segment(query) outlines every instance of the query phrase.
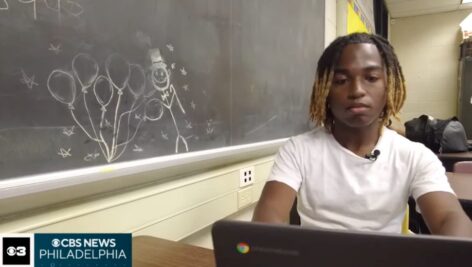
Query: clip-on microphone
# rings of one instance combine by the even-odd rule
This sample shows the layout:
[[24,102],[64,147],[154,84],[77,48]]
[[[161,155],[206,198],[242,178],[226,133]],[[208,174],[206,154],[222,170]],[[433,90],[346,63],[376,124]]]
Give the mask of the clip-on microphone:
[[378,157],[380,154],[380,150],[376,149],[375,150],[370,153],[371,154],[367,154],[366,153],[365,158],[370,160],[372,161],[376,161]]

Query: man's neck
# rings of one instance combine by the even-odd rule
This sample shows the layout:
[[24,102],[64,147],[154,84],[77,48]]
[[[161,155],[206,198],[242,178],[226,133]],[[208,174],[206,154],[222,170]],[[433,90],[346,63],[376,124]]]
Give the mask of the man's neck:
[[380,125],[377,123],[364,128],[357,128],[347,127],[343,125],[338,124],[333,127],[332,131],[333,135],[337,142],[347,149],[360,156],[365,156],[366,154],[370,154],[375,147],[377,143],[380,136]]

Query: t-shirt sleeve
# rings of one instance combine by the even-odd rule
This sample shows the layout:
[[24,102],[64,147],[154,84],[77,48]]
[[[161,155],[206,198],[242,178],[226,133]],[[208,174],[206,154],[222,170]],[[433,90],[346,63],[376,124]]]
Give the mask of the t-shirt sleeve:
[[417,151],[420,152],[417,156],[417,161],[413,179],[410,189],[410,193],[416,201],[419,197],[427,193],[436,191],[449,192],[455,194],[450,185],[447,178],[445,170],[441,162],[438,158],[433,152],[422,145],[419,145]]
[[299,165],[300,161],[298,160],[297,149],[295,142],[292,138],[284,145],[280,148],[278,154],[276,155],[273,167],[267,181],[276,181],[281,182],[289,186],[298,192],[298,190],[300,187],[302,180],[301,170]]

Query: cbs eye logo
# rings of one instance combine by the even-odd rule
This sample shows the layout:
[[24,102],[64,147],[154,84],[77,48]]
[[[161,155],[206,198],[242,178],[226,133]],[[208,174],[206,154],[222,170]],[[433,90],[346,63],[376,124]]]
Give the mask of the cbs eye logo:
[[26,237],[4,237],[3,240],[3,265],[30,265],[30,238]]

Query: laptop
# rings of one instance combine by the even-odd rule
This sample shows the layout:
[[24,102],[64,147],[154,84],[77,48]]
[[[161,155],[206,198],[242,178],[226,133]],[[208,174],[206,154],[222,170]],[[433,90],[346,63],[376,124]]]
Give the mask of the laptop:
[[288,225],[274,225],[237,221],[222,221],[215,222],[212,229],[213,244],[217,267],[310,267],[339,267],[344,266],[367,267],[411,267],[415,266],[436,267],[472,266],[472,239],[419,235],[401,235],[314,229]]

